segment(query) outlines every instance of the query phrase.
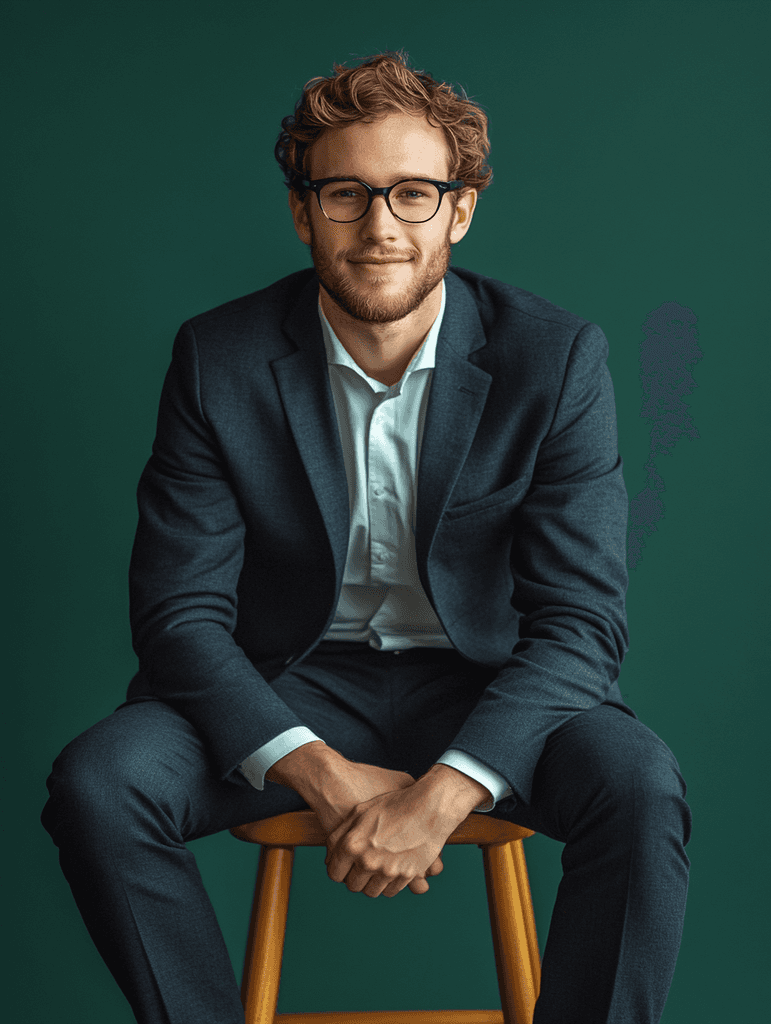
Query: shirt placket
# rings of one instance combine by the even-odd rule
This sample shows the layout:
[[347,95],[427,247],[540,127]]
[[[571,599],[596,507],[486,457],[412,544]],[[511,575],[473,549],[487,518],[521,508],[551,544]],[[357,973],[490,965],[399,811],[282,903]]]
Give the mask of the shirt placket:
[[399,394],[388,391],[374,409],[370,422],[368,436],[368,460],[367,496],[370,542],[371,582],[390,585],[399,582],[399,539],[403,534],[403,525],[398,521],[401,504],[409,497],[401,493],[404,489],[403,475],[396,461],[399,446],[394,443],[394,429],[396,405],[400,400]]

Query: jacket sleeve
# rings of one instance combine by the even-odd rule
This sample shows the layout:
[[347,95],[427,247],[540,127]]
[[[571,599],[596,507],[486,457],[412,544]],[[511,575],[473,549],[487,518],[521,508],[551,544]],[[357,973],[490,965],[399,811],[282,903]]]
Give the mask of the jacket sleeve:
[[138,486],[139,521],[130,565],[130,607],[133,642],[140,666],[153,695],[174,707],[195,726],[207,747],[218,775],[225,779],[251,752],[284,731],[304,724],[274,692],[232,637],[236,622],[237,586],[244,555],[244,523],[214,431],[208,422],[201,405],[198,354],[193,326],[187,323],[179,331],[161,397],[156,435],[151,456]]
[[618,690],[614,687],[628,643],[625,608],[627,498],[618,451],[614,394],[606,363],[607,341],[598,326],[590,324],[579,330],[573,342],[553,419],[539,447],[529,491],[514,513],[511,570],[513,581],[512,604],[519,614],[519,641],[450,746],[476,756],[507,779],[517,797],[529,802],[533,774],[548,735],[574,716],[604,702],[609,697],[623,707]]

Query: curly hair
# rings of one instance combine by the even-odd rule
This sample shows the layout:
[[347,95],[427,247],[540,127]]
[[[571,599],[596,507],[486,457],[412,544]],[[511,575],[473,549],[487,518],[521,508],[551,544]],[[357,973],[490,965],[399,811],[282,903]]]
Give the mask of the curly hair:
[[[491,184],[493,173],[486,161],[490,146],[487,132],[488,117],[480,106],[470,100],[461,86],[460,96],[447,84],[439,83],[426,73],[409,68],[407,53],[388,51],[371,58],[352,69],[334,63],[334,75],[327,78],[315,77],[307,82],[293,114],[282,119],[282,129],[275,147],[275,156],[282,169],[287,187],[296,191],[302,201],[308,193],[297,181],[308,173],[307,155],[314,142],[328,129],[340,129],[357,122],[378,120],[391,112],[424,115],[433,126],[442,128],[450,149],[450,180],[459,179],[468,187],[481,191]],[[463,190],[449,194],[455,201]]]

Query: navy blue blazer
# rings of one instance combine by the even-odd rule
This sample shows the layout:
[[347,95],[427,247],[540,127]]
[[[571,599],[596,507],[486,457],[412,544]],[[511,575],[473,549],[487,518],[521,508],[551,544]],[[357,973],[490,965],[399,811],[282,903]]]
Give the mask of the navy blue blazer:
[[[532,294],[455,267],[446,276],[446,309],[440,332],[419,464],[415,537],[419,578],[452,644],[468,661],[500,670],[451,744],[499,771],[520,798],[528,801],[534,769],[547,735],[574,715],[607,701],[625,709],[616,681],[627,644],[625,613],[627,500],[617,448],[614,396],[606,362],[607,342],[600,328]],[[349,530],[347,483],[317,309],[318,279],[311,268],[190,320],[179,331],[164,385],[153,452],[138,486],[139,521],[130,568],[131,620],[140,671],[130,686],[129,697],[156,697],[176,707],[200,732],[222,779],[261,744],[303,721],[276,696],[268,681],[318,644],[331,624],[342,584]]]

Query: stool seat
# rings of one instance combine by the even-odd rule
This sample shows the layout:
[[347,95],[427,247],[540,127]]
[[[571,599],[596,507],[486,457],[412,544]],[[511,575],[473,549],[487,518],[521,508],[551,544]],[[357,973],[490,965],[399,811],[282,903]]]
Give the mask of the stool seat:
[[[230,830],[232,835],[243,841],[259,844],[266,847],[326,846],[326,836],[314,811],[307,810],[287,813],[237,826]],[[485,845],[515,842],[534,835],[532,831],[500,819],[492,818],[485,814],[471,814],[454,831],[446,841],[447,844]]]
[[431,1024],[531,1024],[540,985],[540,960],[522,840],[534,834],[531,830],[482,814],[472,813],[455,830],[445,843],[479,845],[482,853],[502,1010],[370,1011],[317,1012],[276,1014],[294,851],[295,846],[326,846],[326,836],[314,812],[308,810],[288,813],[234,827],[231,832],[237,839],[261,845],[241,992],[246,1024]]

